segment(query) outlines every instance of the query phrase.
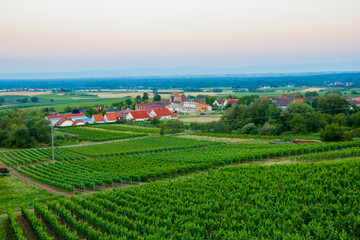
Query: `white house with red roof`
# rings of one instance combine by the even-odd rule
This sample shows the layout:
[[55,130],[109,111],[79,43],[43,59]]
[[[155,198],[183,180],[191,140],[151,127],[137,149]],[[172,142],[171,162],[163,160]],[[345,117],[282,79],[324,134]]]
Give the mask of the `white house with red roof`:
[[145,121],[150,119],[151,118],[147,112],[148,111],[141,110],[143,111],[130,111],[126,116],[126,120],[139,121]]
[[46,116],[45,118],[50,121],[52,126],[53,126],[61,119],[65,118],[69,118],[74,121],[79,120],[85,121],[87,118],[87,116],[83,113],[77,113],[75,114],[68,114],[56,115]]
[[118,122],[116,121],[118,120],[115,114],[113,113],[107,113],[106,115],[105,113],[104,119],[106,123]]
[[72,126],[78,126],[85,125],[85,122],[81,120],[75,120],[77,121],[73,122]]
[[177,119],[178,117],[178,116],[172,113],[169,109],[165,108],[161,108],[159,109],[153,109],[149,114],[151,118],[157,117],[161,120],[170,119]]
[[57,121],[55,125],[57,127],[65,127],[72,126],[74,122],[71,118],[67,117],[65,118],[63,118]]
[[102,114],[96,114],[92,116],[91,123],[105,123],[105,120]]

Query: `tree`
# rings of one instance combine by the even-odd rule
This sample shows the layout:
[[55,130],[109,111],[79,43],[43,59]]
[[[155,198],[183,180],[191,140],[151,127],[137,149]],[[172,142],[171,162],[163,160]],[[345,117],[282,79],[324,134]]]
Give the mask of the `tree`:
[[313,91],[313,92],[310,91],[305,93],[305,97],[315,97],[319,96],[319,95],[317,91]]
[[135,100],[137,103],[141,103],[142,98],[141,97],[140,95],[137,95],[135,99]]
[[161,101],[161,96],[159,94],[155,94],[153,98],[154,101]]
[[344,113],[348,112],[350,104],[347,100],[339,95],[335,94],[330,94],[332,95],[328,95],[321,97],[319,97],[317,101],[317,106],[320,111],[324,113],[329,113],[334,115],[335,114]]
[[39,102],[39,98],[35,96],[31,97],[31,102]]
[[154,117],[151,121],[152,126],[153,125],[157,125],[160,124],[160,119],[158,117]]
[[125,102],[128,108],[132,103],[132,100],[130,98],[127,98],[126,100],[125,98]]
[[340,113],[340,114],[335,115],[334,119],[334,123],[336,123],[340,125],[341,126],[343,126],[344,125],[346,121],[346,117],[344,113]]
[[49,99],[51,100],[49,101],[53,103],[54,101],[54,99]]
[[1,97],[0,99],[0,103],[5,103],[6,99],[5,101],[5,98]]
[[72,113],[75,114],[79,113],[81,112],[77,109],[72,109]]
[[170,120],[166,122],[165,126],[167,130],[169,130],[170,133],[176,133],[185,131],[185,126],[183,122],[177,119],[175,120]]
[[350,133],[346,133],[343,127],[336,123],[332,123],[332,124],[326,126],[324,130],[323,128],[320,132],[320,137],[322,141],[327,142],[347,141],[351,140],[351,135]]
[[149,99],[149,96],[147,92],[144,92],[142,97],[142,101],[145,101]]
[[247,124],[241,129],[241,133],[244,134],[252,134],[254,135],[258,133],[258,127],[253,123],[249,123]]
[[64,108],[64,111],[67,113],[72,111],[72,107],[68,106]]
[[311,106],[307,104],[302,102],[298,102],[294,101],[295,102],[290,103],[287,108],[285,112],[285,115],[297,115],[295,114],[303,115],[311,113],[315,112],[314,111],[314,110]]

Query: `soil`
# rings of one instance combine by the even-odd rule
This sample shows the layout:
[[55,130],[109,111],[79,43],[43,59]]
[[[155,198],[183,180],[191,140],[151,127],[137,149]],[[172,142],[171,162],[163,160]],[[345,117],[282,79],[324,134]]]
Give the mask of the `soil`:
[[37,238],[32,229],[29,222],[22,216],[19,216],[17,219],[17,220],[22,228],[23,232],[23,236],[28,240],[37,240]]
[[302,92],[307,92],[310,91],[308,92],[315,91],[319,91],[323,89],[326,89],[324,88],[310,88],[302,90]]
[[14,96],[14,95],[17,96],[32,96],[48,94],[52,93],[50,92],[31,92],[23,91],[20,91],[16,92],[0,92],[0,96],[11,96],[9,95]]
[[47,231],[51,237],[52,236],[54,239],[55,240],[64,240],[53,230],[52,229],[48,224],[41,216],[36,214],[38,218],[42,221],[43,226],[47,229]]
[[218,121],[222,118],[218,117],[196,117],[192,118],[180,118],[180,121],[187,122],[200,122],[204,123],[209,122]]

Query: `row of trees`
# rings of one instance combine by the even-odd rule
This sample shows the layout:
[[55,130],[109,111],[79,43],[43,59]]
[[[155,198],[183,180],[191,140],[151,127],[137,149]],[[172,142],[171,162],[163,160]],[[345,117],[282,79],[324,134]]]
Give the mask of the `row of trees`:
[[[228,132],[237,131],[243,133],[270,135],[278,135],[285,132],[296,133],[318,132],[322,129],[321,135],[325,139],[330,139],[334,141],[339,139],[348,140],[349,136],[344,132],[344,127],[356,128],[360,127],[360,113],[355,106],[351,107],[349,102],[344,98],[338,95],[326,95],[326,96],[315,98],[313,104],[306,102],[297,102],[295,101],[288,105],[287,109],[283,111],[274,104],[266,99],[262,99],[250,96],[244,97],[234,106],[226,110],[220,122],[201,125],[194,124],[191,128],[217,132]],[[326,132],[338,132],[337,138]]]
[[50,133],[49,121],[45,119],[45,115],[35,111],[31,111],[27,110],[21,113],[14,110],[7,111],[0,111],[0,146],[5,147],[12,147],[23,148],[38,145],[36,144],[42,143],[46,144],[50,142]]

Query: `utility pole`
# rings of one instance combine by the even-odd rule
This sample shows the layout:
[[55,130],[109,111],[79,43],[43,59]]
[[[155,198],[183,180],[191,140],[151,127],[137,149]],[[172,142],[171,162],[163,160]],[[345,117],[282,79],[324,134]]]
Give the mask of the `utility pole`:
[[54,131],[52,123],[51,126],[51,131],[52,145],[52,160],[54,161],[55,160],[54,157]]

